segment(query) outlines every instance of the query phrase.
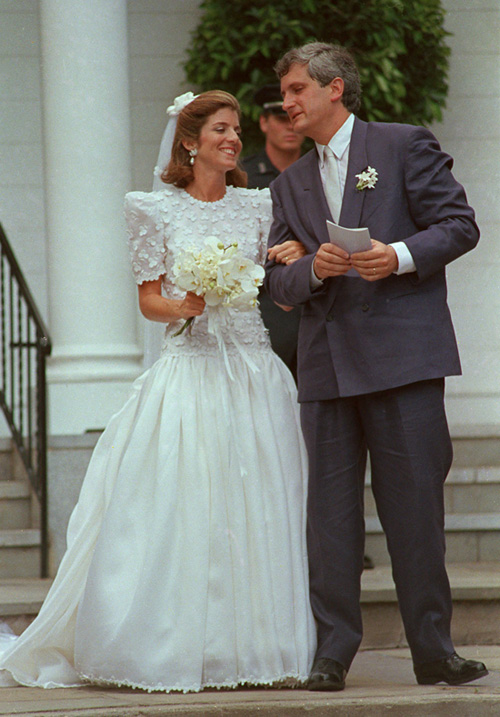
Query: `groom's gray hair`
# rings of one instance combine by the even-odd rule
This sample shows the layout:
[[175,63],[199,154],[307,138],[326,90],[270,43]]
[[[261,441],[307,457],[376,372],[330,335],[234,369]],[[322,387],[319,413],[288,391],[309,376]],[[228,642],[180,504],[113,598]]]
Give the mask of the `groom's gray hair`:
[[293,64],[307,65],[308,74],[323,87],[330,83],[336,77],[340,77],[344,82],[344,90],[342,98],[342,102],[348,111],[355,113],[359,110],[361,103],[361,85],[359,73],[353,57],[347,49],[339,45],[320,42],[313,42],[288,51],[276,64],[274,69],[279,79],[288,73]]

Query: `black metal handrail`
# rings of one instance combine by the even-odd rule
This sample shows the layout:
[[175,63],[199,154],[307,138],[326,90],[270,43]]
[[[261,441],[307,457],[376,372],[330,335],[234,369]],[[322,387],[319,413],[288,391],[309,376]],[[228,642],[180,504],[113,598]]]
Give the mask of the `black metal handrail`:
[[41,544],[40,572],[42,577],[48,576],[47,495],[47,419],[46,396],[46,358],[51,352],[51,341],[46,327],[41,317],[14,253],[0,223],[0,405],[9,427],[14,441],[40,505],[40,522]]

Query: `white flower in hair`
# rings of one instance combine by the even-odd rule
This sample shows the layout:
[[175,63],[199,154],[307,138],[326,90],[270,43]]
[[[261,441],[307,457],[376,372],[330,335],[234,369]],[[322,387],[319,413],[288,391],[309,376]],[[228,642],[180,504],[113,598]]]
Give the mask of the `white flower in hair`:
[[166,112],[169,117],[178,116],[183,109],[198,96],[193,94],[192,92],[188,92],[181,95],[177,96],[174,100],[173,104],[168,107]]

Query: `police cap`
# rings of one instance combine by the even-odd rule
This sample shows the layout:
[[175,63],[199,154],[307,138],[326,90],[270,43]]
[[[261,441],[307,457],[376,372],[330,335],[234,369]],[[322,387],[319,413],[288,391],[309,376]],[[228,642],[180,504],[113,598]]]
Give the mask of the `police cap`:
[[261,107],[263,112],[281,115],[287,114],[282,107],[283,100],[281,94],[280,84],[267,84],[257,90],[254,94],[254,102]]

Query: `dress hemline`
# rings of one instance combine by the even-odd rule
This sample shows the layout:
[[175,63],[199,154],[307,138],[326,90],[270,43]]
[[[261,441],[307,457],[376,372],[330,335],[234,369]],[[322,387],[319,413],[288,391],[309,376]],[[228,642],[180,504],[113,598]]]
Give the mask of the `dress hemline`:
[[200,692],[206,689],[231,690],[241,687],[261,687],[265,688],[272,687],[276,689],[299,689],[304,688],[309,676],[295,673],[282,674],[269,678],[259,678],[252,676],[235,681],[229,680],[220,683],[208,682],[186,686],[157,684],[153,686],[142,683],[136,683],[129,680],[120,680],[116,678],[105,678],[78,673],[84,683],[99,686],[105,686],[126,687],[150,692],[177,692],[186,694]]

